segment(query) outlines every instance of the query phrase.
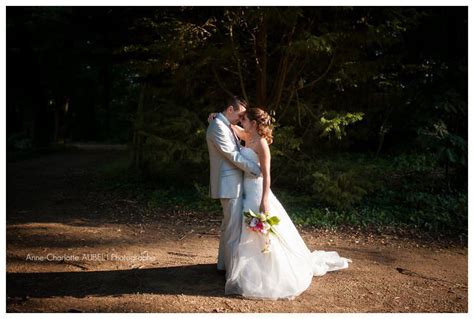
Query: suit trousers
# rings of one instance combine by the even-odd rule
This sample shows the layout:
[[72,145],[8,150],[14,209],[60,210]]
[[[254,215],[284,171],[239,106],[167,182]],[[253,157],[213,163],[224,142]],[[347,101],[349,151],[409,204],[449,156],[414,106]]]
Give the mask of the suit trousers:
[[240,237],[242,224],[242,196],[235,198],[220,198],[223,211],[223,219],[220,228],[220,237],[218,254],[217,269],[220,270],[230,270],[233,255],[240,241]]

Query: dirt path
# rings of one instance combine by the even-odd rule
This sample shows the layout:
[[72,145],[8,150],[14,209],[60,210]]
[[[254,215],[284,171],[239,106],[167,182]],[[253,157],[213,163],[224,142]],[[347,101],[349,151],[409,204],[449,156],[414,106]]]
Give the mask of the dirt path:
[[224,295],[225,276],[216,272],[216,262],[220,216],[204,217],[198,213],[178,210],[165,212],[147,208],[144,203],[113,190],[98,192],[94,186],[97,181],[90,169],[97,165],[125,155],[124,151],[92,149],[86,152],[50,155],[8,164],[7,175],[7,312],[467,312],[467,247],[450,246],[387,235],[353,232],[335,232],[299,227],[301,235],[310,249],[335,250],[354,261],[348,269],[315,277],[309,289],[292,301],[264,301]]

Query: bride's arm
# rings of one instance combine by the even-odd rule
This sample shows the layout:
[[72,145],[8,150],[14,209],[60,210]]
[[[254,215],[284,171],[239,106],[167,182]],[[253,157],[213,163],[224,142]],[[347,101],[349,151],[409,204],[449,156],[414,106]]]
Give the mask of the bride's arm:
[[237,125],[231,124],[231,127],[236,135],[242,140],[245,141],[247,141],[247,134],[243,128]]
[[261,138],[258,144],[259,151],[258,153],[260,164],[261,170],[263,177],[263,184],[262,197],[260,205],[260,212],[269,212],[269,198],[271,178],[270,175],[270,168],[271,156],[269,146],[265,138]]
[[[247,134],[243,128],[237,125],[231,124],[231,127],[234,132],[241,140],[246,141],[247,139]],[[217,113],[210,113],[207,120],[208,120],[209,123],[216,117]]]

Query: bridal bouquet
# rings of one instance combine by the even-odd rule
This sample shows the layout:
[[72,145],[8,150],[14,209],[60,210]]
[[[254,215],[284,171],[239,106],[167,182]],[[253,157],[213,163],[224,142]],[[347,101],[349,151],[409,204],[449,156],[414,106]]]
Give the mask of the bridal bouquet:
[[265,245],[261,252],[264,253],[270,253],[269,245],[270,247],[270,233],[272,233],[278,237],[278,234],[274,226],[279,224],[280,220],[277,216],[270,216],[270,212],[260,213],[256,213],[249,209],[249,211],[244,211],[243,213],[245,217],[245,222],[250,230],[260,233],[265,237]]

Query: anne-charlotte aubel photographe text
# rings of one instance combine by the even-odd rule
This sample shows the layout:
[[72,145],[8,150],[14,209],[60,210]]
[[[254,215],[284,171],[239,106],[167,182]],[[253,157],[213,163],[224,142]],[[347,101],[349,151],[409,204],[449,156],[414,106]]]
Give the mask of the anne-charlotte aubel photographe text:
[[60,254],[50,253],[42,255],[37,255],[28,253],[25,258],[25,260],[30,261],[39,261],[43,262],[52,261],[113,261],[152,261],[156,258],[147,254],[135,255],[125,255],[114,253],[93,253],[71,254]]

